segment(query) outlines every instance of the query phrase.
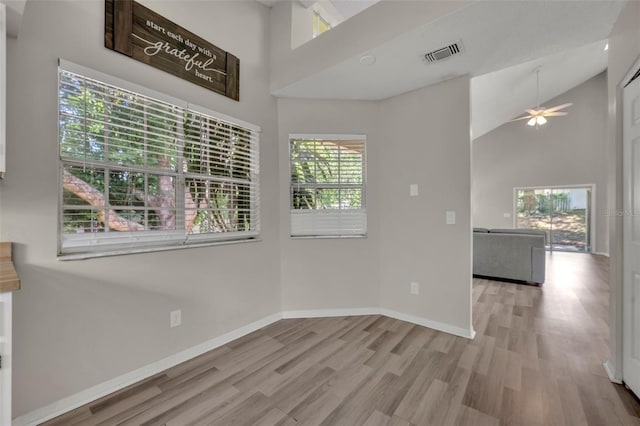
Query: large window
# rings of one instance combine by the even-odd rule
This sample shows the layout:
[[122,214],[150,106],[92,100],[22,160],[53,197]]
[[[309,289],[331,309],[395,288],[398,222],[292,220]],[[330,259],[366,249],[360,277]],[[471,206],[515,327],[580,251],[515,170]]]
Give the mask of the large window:
[[94,73],[69,63],[59,69],[60,236],[59,254],[148,250],[152,247],[210,243],[215,241],[255,238],[259,233],[258,186],[258,128],[206,110],[189,107],[185,104],[142,88],[124,89],[126,83],[110,84],[104,82],[107,78],[89,78],[87,74]]
[[563,187],[529,188],[515,188],[516,228],[543,230],[547,233],[547,246],[550,250],[588,252],[591,250],[592,194],[594,187],[586,185],[582,187],[567,186]]
[[290,191],[291,213],[291,236],[365,236],[367,231],[365,193],[365,137],[361,135],[290,135],[290,166],[291,176]]

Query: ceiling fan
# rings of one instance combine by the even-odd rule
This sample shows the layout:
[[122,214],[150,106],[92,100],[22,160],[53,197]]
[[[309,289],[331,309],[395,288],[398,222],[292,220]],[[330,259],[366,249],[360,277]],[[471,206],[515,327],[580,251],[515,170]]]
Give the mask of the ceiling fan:
[[540,69],[536,69],[537,89],[537,108],[533,109],[527,109],[526,111],[529,115],[517,118],[510,121],[528,120],[527,123],[530,126],[536,126],[545,124],[547,121],[546,117],[565,116],[569,112],[559,111],[572,105],[572,103],[568,103],[549,108],[540,107],[539,78]]

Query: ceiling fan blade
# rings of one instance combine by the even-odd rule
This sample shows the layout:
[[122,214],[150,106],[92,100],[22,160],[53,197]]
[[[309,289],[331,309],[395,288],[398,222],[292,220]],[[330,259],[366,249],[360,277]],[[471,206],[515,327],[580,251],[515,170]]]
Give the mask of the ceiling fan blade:
[[529,109],[525,110],[525,111],[532,116],[534,116],[538,114],[538,111],[534,109]]
[[529,119],[533,117],[530,115],[528,116],[521,117],[508,121],[511,122],[522,120]]
[[570,106],[574,104],[571,103],[567,103],[565,104],[559,105],[545,110],[544,113],[548,113],[557,111],[559,110]]
[[548,113],[546,112],[542,115],[546,117],[564,116],[568,115],[568,112],[552,112]]

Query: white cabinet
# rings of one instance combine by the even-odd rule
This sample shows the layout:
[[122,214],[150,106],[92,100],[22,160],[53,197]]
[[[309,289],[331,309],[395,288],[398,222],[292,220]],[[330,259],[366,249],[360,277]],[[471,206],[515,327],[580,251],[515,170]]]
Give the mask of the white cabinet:
[[11,353],[12,337],[12,292],[0,292],[0,354],[1,358],[0,379],[0,425],[11,425],[11,389],[12,385],[11,381],[12,361]]

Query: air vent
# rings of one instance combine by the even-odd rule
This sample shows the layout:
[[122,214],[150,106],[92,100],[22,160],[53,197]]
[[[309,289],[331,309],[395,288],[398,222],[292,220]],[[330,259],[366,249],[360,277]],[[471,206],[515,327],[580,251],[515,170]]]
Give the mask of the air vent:
[[462,51],[462,45],[460,41],[449,44],[445,47],[436,50],[425,54],[425,58],[428,63],[433,63],[441,61],[461,53]]

